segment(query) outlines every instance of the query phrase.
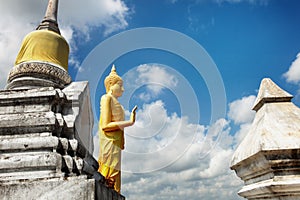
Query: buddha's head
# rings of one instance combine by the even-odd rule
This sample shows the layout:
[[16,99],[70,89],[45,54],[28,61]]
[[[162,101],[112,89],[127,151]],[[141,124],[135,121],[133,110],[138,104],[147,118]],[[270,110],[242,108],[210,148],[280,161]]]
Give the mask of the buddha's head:
[[106,93],[109,93],[116,97],[121,97],[124,90],[123,85],[123,81],[121,77],[117,74],[115,66],[113,64],[111,71],[109,75],[105,78],[104,83],[106,89]]

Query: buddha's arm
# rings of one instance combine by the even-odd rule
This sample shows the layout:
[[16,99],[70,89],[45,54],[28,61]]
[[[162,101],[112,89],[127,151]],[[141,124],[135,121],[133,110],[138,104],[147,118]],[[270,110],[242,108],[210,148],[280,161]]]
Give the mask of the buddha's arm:
[[112,115],[111,104],[112,99],[109,96],[104,100],[101,112],[102,121],[101,126],[103,131],[111,131],[122,130],[126,127],[133,125],[135,121],[135,116],[135,110],[133,111],[134,113],[130,114],[134,116],[131,116],[129,121],[118,121],[112,122],[111,115]]

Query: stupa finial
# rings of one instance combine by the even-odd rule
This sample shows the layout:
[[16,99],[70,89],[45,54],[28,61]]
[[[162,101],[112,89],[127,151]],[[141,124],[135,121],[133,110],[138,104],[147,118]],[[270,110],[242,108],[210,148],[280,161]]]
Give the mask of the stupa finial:
[[264,78],[261,82],[258,94],[256,100],[254,104],[253,110],[258,111],[265,103],[278,102],[290,102],[293,97],[292,95],[282,89],[277,85],[269,78]]
[[57,20],[58,4],[58,0],[49,0],[48,3],[47,9],[43,20],[37,28],[37,30],[50,30],[55,32],[59,34],[60,34],[60,29],[59,31]]

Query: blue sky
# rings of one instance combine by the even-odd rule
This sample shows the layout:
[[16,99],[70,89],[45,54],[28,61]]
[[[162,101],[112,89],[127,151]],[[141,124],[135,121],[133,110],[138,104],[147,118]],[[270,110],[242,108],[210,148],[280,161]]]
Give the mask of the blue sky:
[[[171,29],[187,35],[199,43],[207,52],[211,57],[217,66],[221,74],[225,87],[227,100],[229,102],[246,95],[254,94],[260,82],[263,77],[270,77],[279,84],[286,84],[282,74],[286,72],[299,51],[298,46],[300,38],[298,36],[300,31],[297,27],[297,23],[299,18],[298,5],[298,1],[290,1],[288,2],[278,1],[178,1],[124,1],[129,10],[127,17],[128,26],[120,31],[146,27],[161,27]],[[133,52],[125,56],[124,55],[112,62],[121,68],[119,73],[123,74],[129,69],[139,64],[150,63],[159,63],[169,65],[174,68],[181,69],[186,65],[187,70],[192,68],[186,63],[179,63],[178,56],[173,56],[166,52],[144,49],[143,51]],[[108,35],[99,34],[99,30],[96,29],[91,32],[91,40],[77,45],[81,55],[76,55],[81,59],[87,55],[89,51],[102,41],[121,31],[114,32]],[[196,82],[202,84],[201,80],[194,80],[193,71],[191,71],[184,76],[188,76],[191,82]],[[298,88],[293,85],[287,84],[286,90],[294,90]],[[206,95],[198,95],[205,102],[209,101]],[[205,93],[205,83],[199,93]],[[209,114],[209,111],[203,108],[203,114]],[[69,72],[74,76],[77,70]]]
[[[130,200],[141,199],[231,199],[242,199],[236,194],[243,184],[229,168],[232,154],[249,129],[255,113],[251,111],[260,82],[265,77],[269,77],[282,88],[294,95],[293,103],[300,105],[300,92],[299,88],[300,78],[300,45],[299,11],[300,3],[296,0],[162,0],[91,0],[87,1],[71,0],[60,1],[59,14],[59,23],[62,34],[69,42],[71,49],[69,64],[69,72],[74,81],[89,80],[91,89],[91,100],[94,109],[95,121],[99,119],[99,98],[105,92],[102,83],[114,62],[125,83],[125,94],[120,99],[126,110],[130,110],[135,104],[139,106],[136,125],[126,130],[126,148],[123,153],[122,193]],[[4,88],[7,75],[17,54],[22,38],[28,33],[33,30],[43,17],[47,1],[0,0],[1,4],[0,36],[0,72],[5,75],[0,78],[0,86]],[[97,123],[94,130],[95,158],[98,153]]]
[[[298,46],[300,38],[298,36],[300,31],[297,27],[297,23],[299,18],[298,5],[298,1],[232,1],[238,3],[227,3],[231,1],[221,1],[217,3],[213,1],[175,1],[175,4],[170,1],[165,0],[163,1],[124,1],[130,10],[128,18],[128,25],[126,29],[130,29],[142,27],[160,27],[169,28],[183,33],[192,38],[201,44],[213,59],[221,73],[226,89],[227,97],[229,101],[239,98],[242,93],[252,93],[260,81],[262,77],[268,76],[283,83],[284,81],[281,76],[288,68],[298,53]],[[99,32],[95,32],[96,41],[101,41],[110,36],[104,37]],[[96,46],[94,41],[90,40],[88,45],[84,44],[85,48]]]

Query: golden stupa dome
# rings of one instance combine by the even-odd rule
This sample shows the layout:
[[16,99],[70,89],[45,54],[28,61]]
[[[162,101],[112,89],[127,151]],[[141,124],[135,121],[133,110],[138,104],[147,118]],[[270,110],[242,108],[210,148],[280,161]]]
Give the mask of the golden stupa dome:
[[49,30],[37,30],[28,34],[24,39],[22,43],[21,48],[16,58],[15,65],[17,65],[23,62],[34,61],[39,61],[52,63],[62,67],[67,71],[68,70],[68,66],[69,46],[66,40],[59,34],[53,31]]
[[40,24],[37,28],[37,30],[30,33],[25,37],[22,43],[21,48],[18,54],[16,59],[15,64],[16,65],[26,62],[45,62],[59,66],[63,68],[67,71],[68,70],[68,66],[69,46],[66,40],[61,36],[57,21],[58,0],[49,0],[46,12],[44,18]]
[[68,68],[69,46],[66,40],[61,36],[57,21],[58,0],[49,0],[44,19],[42,21],[35,30],[25,36],[18,54],[16,58],[14,67],[11,70],[8,76],[6,89],[27,89],[41,87],[48,87],[63,88],[72,82],[71,78],[68,72]]

